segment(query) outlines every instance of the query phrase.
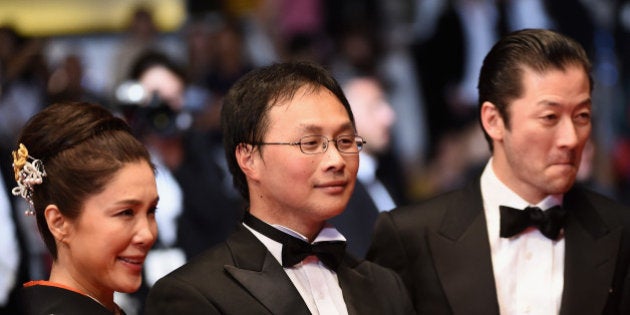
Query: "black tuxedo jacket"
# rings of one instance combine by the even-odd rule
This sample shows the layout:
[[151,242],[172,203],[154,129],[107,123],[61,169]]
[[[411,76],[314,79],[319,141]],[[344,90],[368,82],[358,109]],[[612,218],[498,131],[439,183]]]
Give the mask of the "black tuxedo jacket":
[[[310,314],[307,306],[282,267],[261,242],[249,230],[241,226],[223,243],[203,253],[188,263],[161,279],[151,288],[146,303],[146,314]],[[347,255],[337,271],[338,279],[349,314],[415,314],[403,283],[397,275],[392,271],[367,261],[358,261]]]
[[[377,220],[373,243],[367,255],[368,259],[395,270],[400,274],[409,289],[417,314],[500,314],[493,273],[489,242],[479,183],[479,179],[465,188],[440,196],[418,205],[401,208],[381,214]],[[630,314],[630,210],[600,195],[574,186],[564,197],[563,205],[569,212],[565,232],[565,252],[564,285],[560,314]]]

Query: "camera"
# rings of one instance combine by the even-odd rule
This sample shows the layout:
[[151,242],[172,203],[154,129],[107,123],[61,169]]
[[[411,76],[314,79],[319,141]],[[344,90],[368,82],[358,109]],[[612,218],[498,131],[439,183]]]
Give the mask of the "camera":
[[118,108],[131,127],[134,132],[139,135],[145,135],[151,133],[166,137],[177,135],[189,129],[192,124],[192,115],[186,110],[176,110],[174,105],[169,103],[161,97],[157,91],[148,91],[139,83],[135,81],[125,81],[116,88],[115,95],[116,103]]

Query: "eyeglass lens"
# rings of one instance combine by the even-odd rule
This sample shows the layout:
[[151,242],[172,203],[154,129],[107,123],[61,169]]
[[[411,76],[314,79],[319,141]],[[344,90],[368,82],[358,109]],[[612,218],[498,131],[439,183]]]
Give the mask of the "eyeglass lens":
[[363,143],[361,138],[353,135],[341,136],[335,139],[330,140],[323,136],[313,135],[315,136],[306,136],[300,139],[300,144],[301,150],[305,153],[316,153],[325,152],[328,148],[329,142],[334,142],[337,148],[340,152],[349,153],[356,153],[360,151],[362,147]]

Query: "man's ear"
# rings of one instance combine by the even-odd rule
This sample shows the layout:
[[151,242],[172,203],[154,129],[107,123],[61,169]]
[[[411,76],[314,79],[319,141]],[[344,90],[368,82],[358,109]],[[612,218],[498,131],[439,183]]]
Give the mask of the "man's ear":
[[48,205],[44,211],[44,215],[49,229],[54,237],[56,241],[61,243],[65,241],[69,235],[70,231],[70,221],[65,217],[63,215],[56,205],[52,204]]
[[500,114],[499,111],[493,103],[487,101],[482,104],[480,116],[482,125],[487,134],[495,141],[499,141],[503,139],[503,137],[505,130],[505,126],[503,118]]
[[255,154],[253,145],[249,144],[241,143],[236,147],[235,152],[236,161],[243,172],[246,176],[248,178],[256,179],[258,175],[257,169],[258,161],[259,157]]

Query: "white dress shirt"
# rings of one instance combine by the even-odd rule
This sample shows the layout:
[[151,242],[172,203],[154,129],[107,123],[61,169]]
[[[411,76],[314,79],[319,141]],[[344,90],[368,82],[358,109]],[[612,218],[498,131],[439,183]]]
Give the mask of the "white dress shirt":
[[[316,256],[309,256],[300,263],[292,267],[283,268],[297,289],[307,305],[311,313],[315,315],[321,314],[322,315],[348,314],[346,306],[336,273],[323,265]],[[261,241],[279,263],[282,264],[282,244],[256,231],[245,224],[242,224],[247,228]],[[346,241],[345,237],[333,227],[329,225],[324,228],[315,239],[313,243],[323,241]],[[278,225],[271,225],[283,232],[308,242],[307,238],[296,232],[288,228]]]
[[497,178],[492,168],[492,159],[490,159],[481,177],[481,190],[484,206],[494,274],[500,310],[501,315],[514,314],[559,314],[564,280],[563,276],[564,268],[565,242],[563,237],[556,241],[548,239],[535,228],[529,228],[520,234],[510,238],[503,238],[499,237],[500,227],[500,213],[499,206],[503,205],[519,209],[523,209],[528,206],[535,206],[545,210],[556,205],[561,205],[562,195],[549,195],[536,205],[529,204],[506,186]]

